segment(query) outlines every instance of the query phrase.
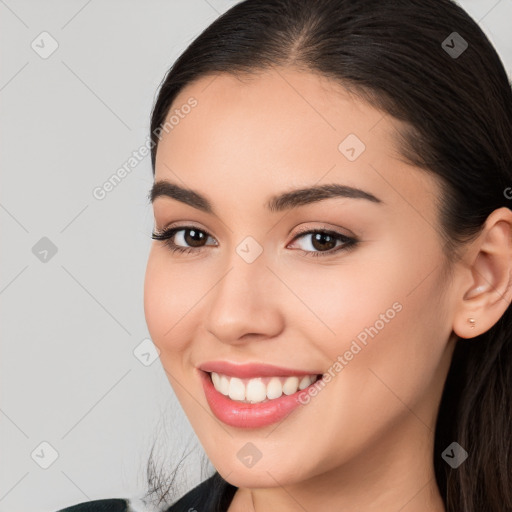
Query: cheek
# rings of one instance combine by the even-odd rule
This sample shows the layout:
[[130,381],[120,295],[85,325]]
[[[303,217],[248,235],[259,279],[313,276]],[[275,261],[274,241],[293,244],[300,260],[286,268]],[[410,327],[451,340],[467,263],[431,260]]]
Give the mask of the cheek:
[[186,272],[180,271],[179,266],[169,264],[168,258],[162,253],[165,249],[153,247],[150,253],[146,269],[144,284],[144,313],[149,332],[153,341],[161,351],[163,356],[167,350],[178,351],[182,350],[186,344],[186,340],[181,332],[184,318],[197,300],[197,292],[194,288],[194,283],[187,279]]
[[[189,390],[184,392],[183,382],[191,383],[191,376],[186,373],[191,370],[185,366],[188,360],[187,353],[191,347],[193,329],[189,322],[194,304],[198,301],[197,292],[187,273],[179,265],[171,264],[163,249],[158,247],[153,247],[150,253],[146,269],[144,284],[144,310],[146,322],[151,338],[160,351],[160,361],[171,386],[187,414],[194,409],[194,401],[191,401],[189,384],[185,387]],[[198,396],[201,391],[199,387],[193,394]]]
[[[372,253],[371,257],[360,253],[336,268],[332,267],[318,268],[315,273],[295,273],[294,290],[322,322],[310,315],[316,327],[316,336],[312,330],[309,337],[330,363],[331,372],[335,374],[343,373],[349,381],[343,378],[346,393],[357,392],[356,396],[361,396],[361,390],[350,389],[353,383],[356,388],[365,384],[367,399],[383,395],[375,391],[375,386],[387,389],[370,370],[383,377],[392,389],[401,391],[412,400],[428,387],[440,363],[450,331],[449,313],[443,305],[441,290],[446,286],[441,271],[441,256],[435,244],[425,245],[420,257],[414,248],[395,243],[381,244],[380,254]],[[333,367],[341,355],[343,369],[339,364]]]
[[[405,237],[397,240],[391,238],[379,241],[378,251],[370,249],[356,252],[335,268],[320,268],[313,273],[297,273],[298,293],[302,294],[313,311],[317,312],[326,327],[330,327],[331,335],[324,339],[326,347],[333,347],[334,341],[336,350],[331,353],[334,357],[345,345],[356,338],[364,346],[369,340],[389,337],[388,345],[412,342],[404,339],[412,336],[413,341],[433,332],[432,327],[440,324],[440,314],[444,314],[440,297],[441,291],[446,284],[441,276],[441,256],[435,238],[429,243],[419,240],[409,240]],[[419,243],[423,247],[418,255]],[[317,337],[317,341],[322,341],[322,337]]]
[[[322,351],[334,358],[340,353],[346,343],[358,336],[364,340],[365,329],[376,323],[380,330],[383,326],[382,314],[386,320],[395,318],[399,306],[394,304],[403,297],[407,284],[400,281],[407,278],[386,264],[355,254],[335,266],[323,266],[319,265],[315,268],[291,269],[284,281],[292,283],[293,292],[308,308],[303,307],[294,296],[290,295],[290,301],[299,306],[294,308],[295,316],[300,316],[302,325],[311,324],[317,329],[309,334],[309,339],[325,349]],[[392,276],[398,275],[398,279]]]
[[[430,400],[429,396],[436,390],[439,369],[441,365],[450,331],[449,314],[440,295],[440,291],[445,284],[439,267],[432,273],[435,259],[411,260],[404,255],[396,254],[395,260],[386,259],[388,265],[377,272],[370,271],[361,281],[356,276],[347,281],[347,294],[354,292],[353,300],[348,295],[341,298],[345,307],[342,319],[337,325],[339,343],[330,353],[332,359],[342,354],[347,362],[342,372],[344,377],[337,382],[348,410],[364,414],[364,410],[372,410],[375,418],[391,418],[407,410],[405,404],[414,409],[414,404]],[[426,423],[430,423],[429,413],[418,412]],[[363,282],[367,288],[362,287],[359,296],[356,291],[358,282]]]

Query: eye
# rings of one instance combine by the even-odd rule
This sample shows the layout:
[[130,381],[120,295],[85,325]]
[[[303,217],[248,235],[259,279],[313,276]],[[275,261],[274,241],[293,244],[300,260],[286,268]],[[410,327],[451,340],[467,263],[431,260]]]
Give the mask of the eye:
[[329,256],[342,250],[346,250],[353,247],[358,243],[357,239],[335,231],[317,229],[319,230],[311,230],[303,231],[296,236],[293,241],[303,238],[309,237],[309,242],[305,244],[306,249],[300,249],[305,255],[314,257],[323,256]]
[[[167,229],[160,233],[153,233],[152,238],[156,240],[160,240],[164,241],[166,246],[173,252],[185,253],[196,252],[201,252],[204,246],[203,242],[207,241],[208,237],[212,238],[208,233],[193,226],[186,226],[184,227],[178,227]],[[182,246],[173,241],[173,239],[179,232],[184,232],[177,237],[179,243],[189,244],[191,247]]]
[[[299,249],[307,256],[311,256],[315,257],[334,254],[342,250],[346,250],[354,246],[358,243],[357,239],[335,231],[318,229],[303,231],[295,236],[292,242],[302,238],[311,237],[306,249]],[[204,248],[208,238],[215,239],[205,231],[192,226],[185,226],[171,228],[159,233],[152,233],[152,239],[164,241],[166,246],[173,252],[186,253],[196,253],[201,252]],[[215,246],[219,244],[214,243]]]

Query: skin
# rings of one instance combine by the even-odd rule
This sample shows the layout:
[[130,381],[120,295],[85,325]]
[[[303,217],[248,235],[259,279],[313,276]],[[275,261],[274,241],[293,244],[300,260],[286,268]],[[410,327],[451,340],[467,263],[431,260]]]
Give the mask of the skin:
[[[510,303],[511,211],[502,207],[489,217],[479,237],[467,245],[451,267],[441,248],[444,241],[438,222],[436,201],[442,187],[435,177],[402,161],[395,138],[399,123],[322,76],[282,67],[241,80],[226,74],[204,77],[183,89],[170,110],[181,106],[193,95],[199,104],[168,133],[164,133],[158,146],[155,180],[167,180],[198,191],[209,199],[218,215],[207,214],[171,198],[159,197],[153,203],[156,231],[171,225],[191,224],[211,236],[198,254],[172,254],[163,241],[152,241],[144,284],[144,307],[148,328],[170,382],[209,459],[224,478],[239,488],[228,512],[278,510],[283,512],[301,510],[440,512],[445,510],[434,478],[433,446],[436,415],[457,335],[464,339],[476,336],[493,326]],[[196,367],[205,361],[260,362],[325,373],[365,328],[373,325],[396,301],[403,307],[308,404],[297,408],[280,423],[253,430],[227,426],[214,417],[206,401]],[[334,182],[360,188],[382,199],[380,205],[363,199],[331,198],[284,212],[270,212],[263,207],[270,196],[290,189]],[[328,229],[359,238],[357,247],[313,258],[299,251],[322,252],[309,235],[293,240],[299,228]],[[264,252],[250,265],[236,253],[236,246],[248,235],[257,240]],[[353,163],[338,150],[339,143],[353,132],[367,147]],[[253,443],[263,456],[253,467],[245,467],[236,454],[247,442]],[[181,230],[172,240],[188,248]],[[469,327],[468,317],[476,318],[476,327]]]

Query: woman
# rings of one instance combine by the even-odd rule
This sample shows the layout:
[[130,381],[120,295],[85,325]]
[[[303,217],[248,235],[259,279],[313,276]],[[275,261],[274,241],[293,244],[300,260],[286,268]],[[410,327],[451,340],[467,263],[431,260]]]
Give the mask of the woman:
[[[344,510],[424,512],[512,510],[511,386],[512,380],[512,243],[512,90],[500,58],[478,25],[454,2],[442,0],[249,0],[235,5],[200,34],[173,65],[162,84],[152,115],[151,130],[154,183],[149,195],[154,210],[155,230],[146,273],[144,299],[146,322],[170,382],[216,473],[169,507],[170,486],[153,485],[149,492],[165,511],[239,511]],[[127,504],[110,500],[82,504],[65,511],[114,510]]]

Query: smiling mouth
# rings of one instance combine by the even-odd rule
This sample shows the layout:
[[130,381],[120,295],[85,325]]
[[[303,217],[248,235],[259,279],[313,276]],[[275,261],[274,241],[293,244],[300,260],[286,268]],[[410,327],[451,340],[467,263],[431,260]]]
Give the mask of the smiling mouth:
[[215,389],[220,393],[234,401],[253,404],[268,402],[279,398],[283,395],[291,395],[308,387],[323,377],[321,374],[313,374],[301,376],[269,376],[250,378],[240,378],[215,372],[207,372]]

